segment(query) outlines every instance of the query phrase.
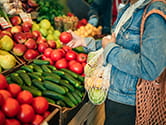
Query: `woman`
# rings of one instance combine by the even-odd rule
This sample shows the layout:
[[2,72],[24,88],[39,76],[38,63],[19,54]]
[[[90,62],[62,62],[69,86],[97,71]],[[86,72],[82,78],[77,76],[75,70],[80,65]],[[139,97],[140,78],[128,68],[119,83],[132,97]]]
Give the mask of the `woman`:
[[[106,115],[105,125],[134,125],[136,112],[135,108],[136,94],[136,86],[139,78],[142,78],[146,80],[153,80],[159,76],[163,71],[166,67],[166,20],[161,16],[157,14],[153,14],[146,20],[145,24],[144,33],[142,39],[142,44],[140,47],[140,26],[143,14],[145,7],[149,4],[151,0],[130,0],[130,2],[123,7],[119,12],[117,19],[113,26],[113,34],[110,39],[106,37],[101,40],[103,41],[96,41],[91,38],[81,38],[72,33],[73,35],[73,39],[68,45],[72,47],[80,46],[84,46],[87,51],[94,51],[102,46],[104,49],[104,63],[107,64],[109,63],[112,64],[110,86],[107,99],[105,103],[105,107]],[[147,12],[153,9],[161,10],[166,15],[166,4],[159,2],[155,2],[149,5]]]

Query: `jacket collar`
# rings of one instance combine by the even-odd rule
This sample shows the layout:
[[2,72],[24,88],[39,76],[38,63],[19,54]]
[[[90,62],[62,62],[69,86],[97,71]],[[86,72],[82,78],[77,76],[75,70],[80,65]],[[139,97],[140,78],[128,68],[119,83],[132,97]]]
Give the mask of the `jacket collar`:
[[[142,5],[138,7],[140,9],[144,7],[152,1],[153,0],[145,0]],[[130,4],[129,1],[131,0],[127,0],[126,3],[126,4]]]

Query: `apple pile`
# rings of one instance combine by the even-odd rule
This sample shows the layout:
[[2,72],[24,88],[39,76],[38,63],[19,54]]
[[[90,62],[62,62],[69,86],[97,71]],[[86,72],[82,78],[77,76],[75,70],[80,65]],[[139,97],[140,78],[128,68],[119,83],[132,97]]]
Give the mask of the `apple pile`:
[[20,86],[14,83],[8,84],[5,76],[1,74],[0,75],[0,101],[0,125],[24,125],[28,124],[33,125],[40,125],[42,122],[50,113],[48,109],[49,107],[48,100],[47,102],[46,98],[40,96],[36,97],[32,97],[34,96],[28,91],[24,90],[22,90]]
[[57,69],[66,68],[78,74],[83,75],[84,70],[84,66],[86,65],[87,58],[87,54],[83,53],[78,53],[74,51],[73,51],[71,47],[65,45],[61,48],[55,49],[49,48],[45,49],[45,50],[41,58],[44,60],[48,60],[52,66],[53,64]]

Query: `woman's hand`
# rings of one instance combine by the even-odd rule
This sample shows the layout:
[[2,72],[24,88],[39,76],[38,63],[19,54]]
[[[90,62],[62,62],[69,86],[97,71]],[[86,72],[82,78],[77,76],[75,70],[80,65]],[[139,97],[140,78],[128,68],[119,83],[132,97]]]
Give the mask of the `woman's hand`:
[[86,46],[84,38],[77,35],[72,31],[67,31],[70,32],[72,35],[73,39],[68,43],[66,45],[72,48],[73,48],[81,46]]
[[108,44],[112,42],[115,43],[116,42],[116,38],[114,33],[111,34],[113,35],[110,35],[103,37],[102,42],[102,47],[105,48]]

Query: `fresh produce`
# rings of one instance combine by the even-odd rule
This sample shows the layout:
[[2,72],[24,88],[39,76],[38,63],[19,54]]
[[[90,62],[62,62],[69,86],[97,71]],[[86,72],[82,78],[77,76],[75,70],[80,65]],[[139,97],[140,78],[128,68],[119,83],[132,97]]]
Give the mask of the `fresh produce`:
[[71,41],[72,39],[72,35],[68,32],[62,32],[59,37],[60,41],[65,44]]
[[16,64],[16,59],[13,55],[9,54],[5,55],[0,55],[0,64],[2,68],[6,70],[6,69],[10,69],[14,67]]
[[4,89],[8,87],[7,81],[5,76],[1,74],[0,75],[0,89]]
[[14,43],[12,39],[7,35],[4,35],[0,40],[0,48],[4,50],[9,51],[13,48]]
[[17,100],[18,100],[20,104],[31,104],[33,99],[33,95],[28,91],[26,90],[24,90],[20,92],[17,96]]
[[18,93],[22,92],[21,91],[21,88],[18,84],[12,83],[8,85],[8,90],[12,95],[13,97],[17,97]]
[[15,55],[18,56],[23,56],[25,52],[27,49],[26,45],[22,44],[15,44],[12,50]]
[[4,125],[6,121],[6,119],[4,114],[1,110],[0,113],[0,122],[1,120],[0,125]]

